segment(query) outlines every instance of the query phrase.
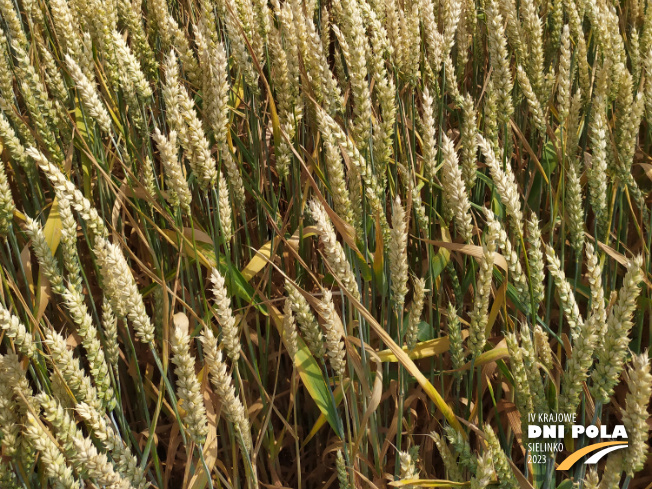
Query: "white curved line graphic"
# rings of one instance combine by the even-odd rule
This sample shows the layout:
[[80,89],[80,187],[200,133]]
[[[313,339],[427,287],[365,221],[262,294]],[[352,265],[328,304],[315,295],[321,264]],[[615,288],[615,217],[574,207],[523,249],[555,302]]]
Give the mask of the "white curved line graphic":
[[595,464],[599,462],[604,456],[613,451],[624,448],[628,446],[627,444],[620,445],[610,446],[598,451],[590,457],[583,463],[588,464]]

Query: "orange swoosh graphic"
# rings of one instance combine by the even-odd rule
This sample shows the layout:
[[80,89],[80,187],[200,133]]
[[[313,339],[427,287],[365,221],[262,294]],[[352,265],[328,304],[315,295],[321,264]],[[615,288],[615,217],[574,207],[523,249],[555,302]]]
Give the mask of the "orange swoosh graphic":
[[627,445],[627,442],[619,441],[615,441],[611,442],[604,442],[590,445],[579,450],[575,452],[570,455],[558,466],[556,470],[567,470],[571,468],[577,461],[585,455],[598,450],[609,446],[620,445]]

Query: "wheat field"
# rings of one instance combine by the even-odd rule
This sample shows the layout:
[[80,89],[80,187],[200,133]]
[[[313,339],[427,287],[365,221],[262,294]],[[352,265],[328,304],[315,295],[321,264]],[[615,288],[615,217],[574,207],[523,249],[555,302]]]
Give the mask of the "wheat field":
[[[652,217],[649,193],[652,183],[652,5],[639,0],[0,0],[0,488],[124,489],[357,488],[643,489],[652,487],[649,348],[652,343]],[[594,464],[558,465],[572,454],[608,438],[617,425],[627,433],[626,443]],[[542,418],[566,430],[554,441],[536,436]],[[571,436],[571,425],[603,429],[599,436]]]

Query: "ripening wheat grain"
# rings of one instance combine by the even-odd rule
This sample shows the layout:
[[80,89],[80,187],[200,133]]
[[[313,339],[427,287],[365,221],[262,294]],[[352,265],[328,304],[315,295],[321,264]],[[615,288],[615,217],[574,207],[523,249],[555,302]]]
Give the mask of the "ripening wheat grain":
[[[640,489],[649,484],[649,375],[652,223],[650,166],[652,107],[652,8],[643,1],[501,0],[184,0],[0,0],[0,487],[126,488],[207,487],[376,487],[567,488]],[[561,413],[609,430],[616,421],[626,426],[629,446],[588,467],[580,461],[567,470],[557,470],[567,454],[607,439],[545,439],[564,448],[550,453],[528,432],[540,415]]]

